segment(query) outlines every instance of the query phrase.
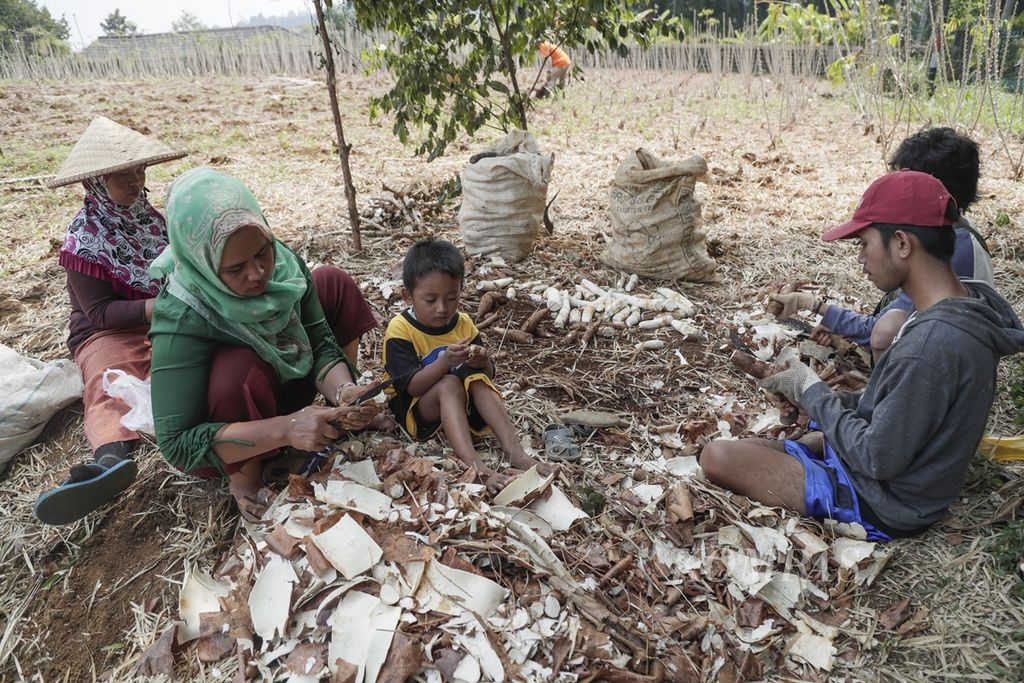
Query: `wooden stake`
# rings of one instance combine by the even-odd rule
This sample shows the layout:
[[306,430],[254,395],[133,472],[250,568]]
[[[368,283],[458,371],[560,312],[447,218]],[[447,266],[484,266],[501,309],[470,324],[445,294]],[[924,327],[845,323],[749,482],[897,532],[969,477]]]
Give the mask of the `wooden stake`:
[[327,84],[329,97],[336,130],[338,150],[342,168],[349,216],[352,232],[353,251],[358,252],[362,250],[360,230],[360,219],[356,202],[356,195],[349,162],[351,147],[346,141],[337,98],[335,68],[331,40],[328,34],[323,8],[324,0],[313,0],[318,22],[319,31],[324,49],[324,62],[327,75]]

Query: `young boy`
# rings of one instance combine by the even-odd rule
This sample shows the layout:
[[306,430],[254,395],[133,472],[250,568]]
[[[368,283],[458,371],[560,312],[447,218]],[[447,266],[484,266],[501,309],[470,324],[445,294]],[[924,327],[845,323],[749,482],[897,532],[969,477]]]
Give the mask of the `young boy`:
[[384,341],[383,359],[386,375],[395,382],[387,391],[391,410],[401,426],[416,440],[426,440],[442,429],[458,457],[493,491],[499,490],[512,479],[486,466],[474,449],[472,435],[492,430],[514,468],[525,470],[535,465],[543,475],[555,471],[552,465],[538,463],[523,450],[493,382],[494,368],[476,327],[466,314],[458,311],[464,277],[464,262],[458,250],[449,242],[427,238],[413,245],[403,261],[403,298],[408,308],[389,322]]
[[764,439],[716,440],[706,445],[699,459],[705,475],[712,482],[766,504],[783,506],[802,515],[860,523],[873,541],[915,535],[942,518],[961,492],[970,461],[983,434],[996,389],[997,367],[1001,358],[1024,350],[1024,328],[1012,308],[991,286],[979,280],[959,280],[951,264],[956,241],[953,225],[958,216],[955,203],[939,179],[922,172],[902,169],[877,179],[866,191],[850,221],[821,235],[823,240],[856,239],[860,246],[858,261],[870,281],[884,292],[901,287],[915,310],[877,365],[862,393],[832,392],[811,368],[794,359],[786,370],[760,381],[762,387],[802,407],[821,429],[797,441],[773,441]]
[[[964,214],[978,198],[977,189],[980,173],[979,150],[976,142],[948,127],[927,128],[903,140],[889,163],[891,170],[907,169],[927,173],[940,180],[955,202],[960,214],[954,226],[956,241],[951,263],[955,273],[961,278],[984,281],[990,285],[994,285],[991,261],[984,240],[970,225]],[[789,317],[799,310],[811,310],[822,315],[821,325],[812,333],[812,340],[827,344],[830,332],[839,334],[862,346],[870,348],[876,363],[888,348],[914,309],[912,301],[903,291],[889,292],[873,315],[863,315],[820,300],[807,291],[773,296],[774,300],[783,305],[782,317]]]

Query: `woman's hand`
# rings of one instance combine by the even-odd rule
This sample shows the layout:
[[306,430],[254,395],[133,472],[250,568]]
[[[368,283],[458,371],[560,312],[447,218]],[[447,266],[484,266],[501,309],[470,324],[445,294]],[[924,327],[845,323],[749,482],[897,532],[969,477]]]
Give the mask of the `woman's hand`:
[[299,450],[310,451],[319,451],[341,436],[341,431],[331,422],[337,422],[340,417],[340,408],[334,407],[307,406],[289,416],[286,431],[287,444]]
[[350,406],[353,402],[373,385],[365,386],[361,386],[350,383],[336,390],[334,399],[337,406]]
[[382,411],[382,405],[371,401],[359,406],[343,405],[334,409],[340,414],[335,423],[345,431],[355,431],[363,429]]
[[458,366],[470,360],[470,347],[471,337],[466,337],[458,342],[448,345],[441,358],[445,361],[446,365],[450,369]]

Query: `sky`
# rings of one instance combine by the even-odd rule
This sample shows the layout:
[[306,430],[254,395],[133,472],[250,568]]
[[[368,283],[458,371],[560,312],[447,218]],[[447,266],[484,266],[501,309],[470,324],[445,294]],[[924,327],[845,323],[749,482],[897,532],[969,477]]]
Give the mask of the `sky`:
[[305,0],[37,0],[37,6],[46,7],[55,18],[66,17],[71,33],[68,39],[74,50],[79,50],[103,34],[99,24],[116,9],[138,25],[140,31],[146,33],[171,32],[171,24],[180,17],[183,11],[189,12],[205,25],[227,27],[235,21],[261,13],[266,16],[286,15],[290,12],[312,13],[312,5]]

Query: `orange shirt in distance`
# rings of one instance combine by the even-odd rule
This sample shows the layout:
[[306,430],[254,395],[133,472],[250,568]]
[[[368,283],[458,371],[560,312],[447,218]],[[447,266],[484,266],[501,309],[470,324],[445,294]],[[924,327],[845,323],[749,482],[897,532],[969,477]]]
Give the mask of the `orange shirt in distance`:
[[565,51],[549,42],[545,41],[540,44],[538,50],[542,57],[550,57],[550,66],[557,68],[568,68],[571,64],[571,60]]

